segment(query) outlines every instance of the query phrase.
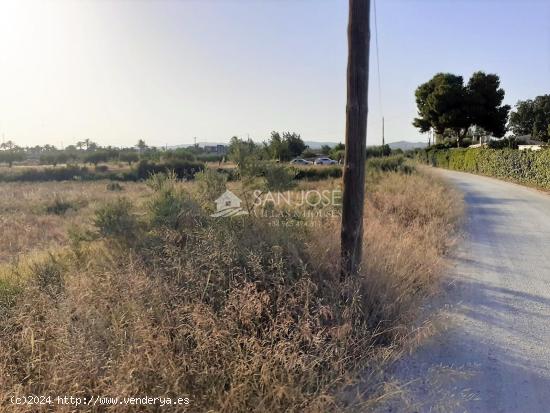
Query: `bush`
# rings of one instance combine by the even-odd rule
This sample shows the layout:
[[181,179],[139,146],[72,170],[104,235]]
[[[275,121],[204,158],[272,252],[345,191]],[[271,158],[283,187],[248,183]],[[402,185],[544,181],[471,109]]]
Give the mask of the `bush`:
[[184,189],[180,187],[176,176],[173,172],[166,174],[156,174],[151,176],[147,182],[148,186],[155,191],[148,204],[150,219],[150,224],[154,227],[176,230],[182,229],[195,222],[196,219],[202,215],[200,207]]
[[522,184],[533,185],[550,190],[550,149],[538,151],[522,151],[511,149],[496,149],[476,148],[472,149],[428,150],[420,158],[421,160],[434,166],[461,171],[479,174],[514,181]]
[[162,157],[163,161],[170,160],[174,160],[195,161],[196,159],[195,155],[188,149],[186,148],[179,148],[171,150],[170,150],[163,152]]
[[226,188],[227,176],[212,169],[207,169],[204,171],[199,172],[195,175],[199,196],[204,204],[210,204],[224,192]]
[[137,179],[142,180],[149,178],[152,175],[160,173],[166,173],[173,171],[178,179],[194,179],[195,174],[204,170],[204,163],[200,162],[180,160],[178,159],[171,160],[160,163],[150,162],[147,160],[143,160],[139,162],[136,172]]
[[138,223],[135,216],[132,213],[132,204],[127,198],[120,198],[115,201],[107,204],[99,208],[95,213],[94,224],[102,236],[120,239],[126,239],[131,240],[138,228]]
[[263,170],[263,175],[266,187],[269,191],[287,191],[294,187],[297,184],[294,180],[298,171],[294,168],[289,167],[281,164],[271,163],[265,163]]
[[60,215],[64,215],[67,211],[71,209],[75,210],[79,208],[74,202],[66,201],[61,198],[56,196],[54,200],[51,204],[46,206],[46,213],[51,214]]
[[106,189],[109,191],[122,191],[124,188],[117,182],[111,182],[107,184]]
[[395,155],[397,156],[381,157],[371,158],[367,160],[367,164],[366,167],[368,172],[376,171],[377,172],[400,172],[410,174],[414,169],[406,163],[407,158],[402,155]]
[[54,297],[61,293],[64,287],[64,283],[63,274],[65,270],[64,266],[60,260],[54,256],[50,254],[46,260],[42,262],[35,262],[30,265],[31,274],[41,290]]
[[221,174],[225,175],[227,179],[227,181],[238,181],[240,178],[240,174],[237,168],[217,168],[216,171]]
[[315,181],[327,179],[332,178],[338,178],[342,177],[342,167],[336,166],[327,166],[329,167],[318,168],[314,167],[306,168],[299,168],[296,173],[295,179],[300,180],[304,180]]
[[367,158],[380,157],[386,157],[391,155],[392,151],[389,145],[382,145],[380,146],[371,146],[367,147],[366,152],[366,156]]
[[196,159],[203,162],[219,162],[223,160],[227,157],[226,156],[222,154],[198,154],[197,156],[196,154]]
[[13,182],[32,182],[55,181],[59,181],[80,179],[84,180],[93,179],[98,179],[100,176],[95,176],[85,167],[80,167],[72,165],[60,168],[48,168],[44,169],[30,168],[26,168],[20,172],[4,174],[5,175],[0,175],[0,181]]

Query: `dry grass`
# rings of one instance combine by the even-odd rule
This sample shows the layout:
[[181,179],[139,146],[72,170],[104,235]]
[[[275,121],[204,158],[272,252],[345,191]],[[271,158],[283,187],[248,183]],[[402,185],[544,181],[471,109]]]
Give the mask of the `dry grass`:
[[[250,412],[292,412],[363,411],[384,396],[383,369],[417,329],[419,304],[434,291],[443,265],[442,256],[451,240],[460,211],[461,199],[444,185],[424,175],[395,175],[386,175],[369,186],[365,225],[364,264],[361,275],[340,283],[338,268],[338,224],[334,219],[322,218],[322,227],[289,227],[267,225],[265,220],[252,217],[214,221],[205,216],[180,214],[181,210],[196,211],[196,205],[180,185],[172,185],[154,193],[134,225],[131,214],[120,218],[138,236],[126,237],[116,230],[111,237],[73,237],[72,250],[22,263],[11,272],[10,288],[18,290],[10,301],[0,302],[0,386],[0,401],[11,395],[35,394],[190,397],[192,405],[185,411]],[[143,406],[138,411],[184,411],[182,408]],[[20,406],[19,412],[49,411],[39,406]],[[136,411],[135,407],[115,406],[108,411]],[[55,411],[74,411],[70,406],[56,406]],[[325,182],[320,187],[334,187],[338,182]],[[104,406],[90,411],[107,411]]]
[[[123,195],[140,202],[147,194],[145,185],[137,183],[123,183],[124,190],[120,192],[107,190],[107,182],[103,181],[96,182],[54,182],[32,183],[0,183],[0,235],[0,263],[13,262],[23,255],[35,251],[58,247],[66,244],[69,227],[90,223],[94,210],[102,203]],[[61,203],[65,204],[67,208],[56,209],[55,205]]]

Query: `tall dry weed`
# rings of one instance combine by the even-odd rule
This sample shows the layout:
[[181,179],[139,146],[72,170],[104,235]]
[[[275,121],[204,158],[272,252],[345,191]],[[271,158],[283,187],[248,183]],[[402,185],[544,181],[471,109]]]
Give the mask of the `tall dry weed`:
[[[380,377],[381,367],[396,354],[403,339],[414,330],[418,306],[435,287],[460,201],[441,184],[419,175],[387,175],[370,191],[366,207],[364,262],[361,276],[339,282],[337,224],[326,222],[321,230],[291,229],[266,225],[266,220],[250,217],[215,221],[203,216],[178,222],[178,227],[159,225],[154,214],[144,215],[140,231],[128,244],[103,236],[94,241],[83,241],[76,252],[48,258],[32,267],[15,302],[6,310],[7,317],[0,331],[0,399],[26,394],[190,397],[190,407],[140,406],[139,411],[295,412],[364,411],[370,401],[383,397],[384,385]],[[46,406],[18,406],[17,412],[49,411]],[[136,411],[136,406],[116,405],[107,411]],[[173,211],[157,203],[169,197],[156,198],[155,210]],[[56,406],[56,411],[74,411],[72,406]],[[99,412],[108,410],[105,406],[89,409]]]

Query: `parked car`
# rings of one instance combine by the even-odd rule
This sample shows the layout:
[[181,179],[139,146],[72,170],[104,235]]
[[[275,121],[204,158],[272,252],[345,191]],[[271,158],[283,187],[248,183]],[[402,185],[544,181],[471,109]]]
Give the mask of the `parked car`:
[[314,163],[317,165],[334,165],[338,163],[338,162],[327,157],[322,157],[324,158],[317,158]]
[[300,158],[296,158],[298,159],[292,159],[294,160],[290,161],[291,164],[300,165],[309,165],[313,164],[313,162]]

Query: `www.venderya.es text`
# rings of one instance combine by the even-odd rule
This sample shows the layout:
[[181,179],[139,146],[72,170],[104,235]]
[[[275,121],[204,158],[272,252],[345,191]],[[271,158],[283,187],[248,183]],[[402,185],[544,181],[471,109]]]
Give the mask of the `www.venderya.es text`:
[[10,403],[14,405],[59,405],[82,406],[103,406],[122,405],[145,406],[188,406],[191,402],[190,398],[186,397],[154,397],[148,396],[134,397],[100,396],[48,396],[28,395],[26,396],[14,396],[10,397]]

